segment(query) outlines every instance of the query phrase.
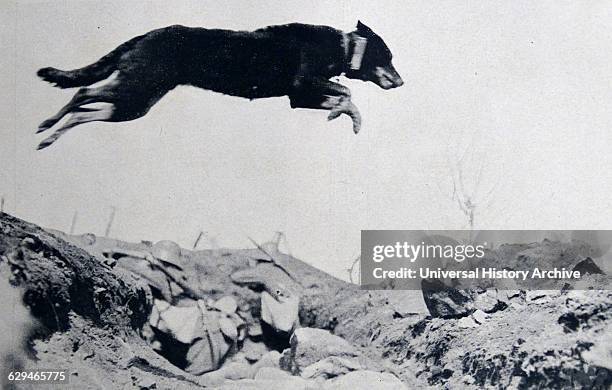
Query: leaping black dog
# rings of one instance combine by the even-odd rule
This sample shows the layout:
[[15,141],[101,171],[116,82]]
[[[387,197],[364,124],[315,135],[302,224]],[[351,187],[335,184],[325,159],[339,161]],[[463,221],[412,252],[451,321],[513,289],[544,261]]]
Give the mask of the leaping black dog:
[[[352,118],[354,132],[359,133],[361,122],[359,111],[351,101],[349,88],[329,79],[342,74],[349,78],[373,82],[385,89],[399,87],[404,83],[392,64],[392,54],[382,39],[363,23],[358,22],[356,31],[348,33],[326,26],[291,24],[267,27],[250,32],[186,27],[177,25],[154,30],[125,42],[93,64],[76,70],[64,71],[53,68],[44,68],[37,71],[40,77],[61,88],[85,86],[110,78],[107,82],[97,87],[81,87],[66,106],[39,126],[38,133],[55,126],[66,114],[71,114],[68,120],[49,137],[41,142],[37,149],[48,147],[70,128],[92,121],[129,121],[145,115],[152,106],[177,85],[190,85],[230,95],[253,99],[288,95],[292,108],[309,108],[330,110],[328,120],[346,114]],[[86,107],[93,103],[104,103],[99,107]]]

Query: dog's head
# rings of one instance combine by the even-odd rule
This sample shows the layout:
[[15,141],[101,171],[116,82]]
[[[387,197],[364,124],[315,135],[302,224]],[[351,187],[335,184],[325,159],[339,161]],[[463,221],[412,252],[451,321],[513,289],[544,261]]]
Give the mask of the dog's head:
[[359,79],[366,81],[372,81],[382,88],[387,89],[395,88],[403,85],[403,80],[392,64],[392,53],[385,43],[382,38],[375,33],[366,25],[358,21],[357,30],[349,34],[351,49],[349,69],[345,73],[348,78]]

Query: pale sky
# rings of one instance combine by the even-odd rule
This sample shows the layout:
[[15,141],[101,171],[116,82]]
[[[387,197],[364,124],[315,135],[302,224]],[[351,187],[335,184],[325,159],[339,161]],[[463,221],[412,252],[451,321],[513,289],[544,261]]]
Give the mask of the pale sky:
[[[250,247],[247,235],[264,242],[276,231],[284,231],[292,254],[332,274],[346,278],[345,270],[359,251],[360,229],[455,229],[467,227],[467,220],[453,199],[452,170],[463,153],[464,192],[471,194],[480,175],[474,227],[484,229],[612,229],[612,29],[612,3],[608,1],[460,1],[303,1],[44,1],[4,1],[0,3],[2,105],[0,109],[0,195],[5,197],[5,212],[47,227],[68,231],[75,211],[78,215],[74,232],[103,234],[112,206],[117,210],[110,236],[130,241],[170,239],[190,248],[201,229],[209,233],[200,246]],[[72,129],[50,148],[37,152],[35,147],[45,136],[34,134],[38,124],[64,105],[75,91],[54,88],[35,77],[36,70],[47,65],[69,70],[91,63],[127,39],[150,30],[172,24],[247,30],[273,24],[296,22],[330,25],[350,32],[359,18],[383,37],[394,54],[394,62],[406,85],[386,92],[373,84],[343,79],[364,118],[361,134],[354,136],[348,117],[328,123],[323,111],[291,110],[286,98],[250,101],[187,87],[174,89],[144,117],[133,122],[88,124]]]

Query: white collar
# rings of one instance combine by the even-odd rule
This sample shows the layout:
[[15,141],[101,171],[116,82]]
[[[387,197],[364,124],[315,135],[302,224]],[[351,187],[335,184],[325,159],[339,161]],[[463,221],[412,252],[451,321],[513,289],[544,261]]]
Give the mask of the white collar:
[[[350,35],[352,34],[343,34],[343,47],[345,55],[346,62],[348,63],[350,70],[360,70],[367,43],[367,38],[356,35],[352,37]],[[353,44],[351,49],[351,43]]]

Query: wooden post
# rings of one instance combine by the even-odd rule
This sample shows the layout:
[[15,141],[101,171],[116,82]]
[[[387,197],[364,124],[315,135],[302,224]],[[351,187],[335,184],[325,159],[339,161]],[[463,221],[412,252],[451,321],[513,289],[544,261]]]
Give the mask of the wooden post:
[[111,210],[112,208],[108,223],[107,224],[104,237],[108,237],[114,220],[116,208],[113,206],[112,205]]
[[196,239],[193,246],[193,250],[195,250],[197,247],[201,239],[204,234],[204,232],[202,231],[200,231],[199,234]]
[[359,254],[352,263],[350,268],[347,269],[347,270],[349,274],[349,278],[351,283],[355,284],[360,282],[360,269],[358,268],[359,273],[357,279],[358,280],[354,280],[353,275],[355,268],[360,262],[361,257]]
[[74,234],[74,230],[76,223],[78,212],[79,211],[75,211],[72,219],[69,233],[72,235]]

